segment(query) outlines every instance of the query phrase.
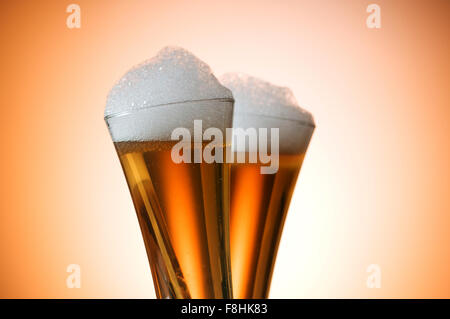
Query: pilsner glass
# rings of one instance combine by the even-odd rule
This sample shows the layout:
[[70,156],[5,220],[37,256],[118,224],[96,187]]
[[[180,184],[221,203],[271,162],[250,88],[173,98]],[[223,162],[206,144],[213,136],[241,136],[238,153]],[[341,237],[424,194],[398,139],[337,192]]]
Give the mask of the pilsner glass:
[[[296,182],[305,154],[315,126],[313,121],[304,121],[267,116],[267,115],[236,113],[234,117],[234,126],[245,129],[250,127],[279,128],[279,150],[278,171],[274,174],[261,174],[260,166],[268,166],[259,161],[255,163],[233,163],[231,167],[231,184],[230,233],[232,275],[234,298],[268,298],[272,274],[285,219]],[[248,149],[245,155],[249,159]]]
[[[116,148],[128,185],[140,225],[152,273],[157,298],[232,298],[229,253],[229,197],[230,165],[223,162],[202,163],[175,163],[171,157],[171,150],[177,141],[172,141],[170,134],[175,128],[186,127],[194,138],[194,120],[203,120],[203,128],[214,127],[221,129],[225,137],[225,128],[232,125],[233,99],[209,99],[154,106],[107,116],[105,118]],[[145,135],[155,137],[147,140],[136,139],[126,140],[115,138],[121,131],[134,129],[150,133]],[[199,145],[190,144],[192,151]],[[224,157],[228,145],[224,145]]]

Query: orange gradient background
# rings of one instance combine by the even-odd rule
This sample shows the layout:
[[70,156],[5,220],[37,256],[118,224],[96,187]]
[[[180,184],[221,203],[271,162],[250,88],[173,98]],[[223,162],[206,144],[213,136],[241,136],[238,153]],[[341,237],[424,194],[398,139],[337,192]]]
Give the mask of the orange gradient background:
[[[313,113],[317,124],[292,201],[281,243],[270,294],[271,298],[307,298],[450,297],[450,47],[450,1],[375,0],[367,1],[127,1],[88,0],[73,1],[81,6],[81,29],[67,29],[66,24],[68,1],[2,1],[0,5],[1,65],[0,170],[0,298],[45,298],[150,298],[155,296],[148,263],[136,216],[121,168],[103,118],[106,95],[115,82],[131,67],[154,55],[164,45],[178,45],[186,48],[208,63],[217,75],[230,71],[241,71],[291,88],[301,105]],[[366,8],[372,2],[381,6],[382,29],[368,29]],[[66,289],[67,267],[71,263],[81,265],[81,289]],[[382,270],[381,289],[367,289],[367,266],[378,263]]]

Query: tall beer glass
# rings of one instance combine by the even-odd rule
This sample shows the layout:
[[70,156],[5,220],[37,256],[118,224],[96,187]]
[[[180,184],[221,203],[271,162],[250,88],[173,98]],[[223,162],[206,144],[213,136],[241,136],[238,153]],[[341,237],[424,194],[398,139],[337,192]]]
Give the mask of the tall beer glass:
[[[300,169],[315,126],[312,115],[299,107],[292,93],[288,88],[278,87],[259,79],[242,74],[225,74],[220,81],[232,91],[235,100],[233,122],[233,129],[251,130],[255,129],[259,131],[259,139],[263,138],[260,130],[277,130],[279,139],[266,138],[267,148],[278,156],[272,158],[278,169],[263,173],[262,167],[267,168],[269,164],[259,156],[255,162],[250,160],[256,149],[252,149],[249,137],[248,144],[233,142],[232,148],[236,159],[240,153],[247,160],[243,163],[235,161],[231,167],[231,190],[230,233],[231,257],[233,289],[235,298],[267,298],[279,243],[290,202]],[[274,148],[273,142],[277,142],[278,146]]]
[[278,247],[291,198],[310,138],[315,125],[284,119],[272,119],[256,115],[244,115],[252,123],[260,121],[280,129],[280,144],[286,137],[286,126],[290,127],[289,134],[294,134],[302,146],[293,148],[281,147],[278,162],[278,171],[273,174],[261,174],[261,167],[267,165],[259,161],[255,163],[233,163],[231,170],[231,218],[230,225],[231,257],[234,293],[234,298],[267,298]]
[[[232,125],[233,100],[229,99],[214,99],[208,100],[178,103],[157,106],[105,117],[115,145],[128,185],[140,225],[152,272],[157,298],[232,298],[229,259],[229,163],[193,163],[175,163],[171,157],[171,149],[177,142],[171,140],[170,132],[179,127],[186,127],[194,137],[193,126],[194,120],[203,120],[203,128],[214,127],[222,129],[225,137],[225,128]],[[141,131],[160,132],[146,136],[157,136],[157,139],[131,140],[116,137],[121,132],[137,128]],[[194,148],[199,146],[192,143],[188,147]]]

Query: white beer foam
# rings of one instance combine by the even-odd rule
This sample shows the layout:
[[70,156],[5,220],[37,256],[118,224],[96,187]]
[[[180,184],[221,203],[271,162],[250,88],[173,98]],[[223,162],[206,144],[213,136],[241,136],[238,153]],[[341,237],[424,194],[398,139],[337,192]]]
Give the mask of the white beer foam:
[[315,126],[312,114],[299,106],[292,92],[289,88],[276,86],[270,83],[260,79],[240,73],[226,73],[219,78],[222,84],[231,90],[235,99],[233,119],[233,128],[279,128],[280,139],[279,146],[281,152],[296,153],[305,152]]
[[105,111],[105,115],[114,141],[131,141],[156,140],[170,136],[173,126],[190,128],[194,125],[192,119],[202,119],[205,125],[226,128],[231,125],[233,98],[231,91],[220,84],[208,65],[189,52],[179,47],[165,47],[153,58],[131,69],[117,82],[108,95]]

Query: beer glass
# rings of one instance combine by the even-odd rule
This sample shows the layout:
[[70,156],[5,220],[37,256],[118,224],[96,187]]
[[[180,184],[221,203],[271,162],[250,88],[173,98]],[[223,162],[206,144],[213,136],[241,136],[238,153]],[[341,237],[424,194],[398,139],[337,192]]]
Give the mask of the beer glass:
[[[233,163],[231,167],[231,190],[230,229],[231,257],[234,298],[268,298],[272,274],[284,223],[292,195],[305,154],[315,126],[313,121],[304,121],[257,114],[235,113],[233,127],[250,128],[279,128],[279,147],[278,170],[275,174],[261,174],[261,167],[267,165],[259,161],[255,163]],[[245,158],[250,158],[248,149]]]
[[[128,185],[137,215],[148,256],[157,297],[162,298],[232,298],[229,253],[229,197],[230,165],[224,161],[209,163],[203,162],[175,163],[171,156],[172,147],[179,141],[172,141],[171,132],[178,127],[187,128],[194,138],[194,120],[202,120],[203,128],[214,127],[223,131],[232,125],[233,99],[208,99],[148,107],[128,112],[107,115],[105,119],[114,142]],[[144,140],[140,137],[124,139],[119,136],[125,130],[129,137],[134,129],[148,133]],[[190,143],[193,155],[195,148],[204,147]],[[224,143],[224,157],[228,146]]]

